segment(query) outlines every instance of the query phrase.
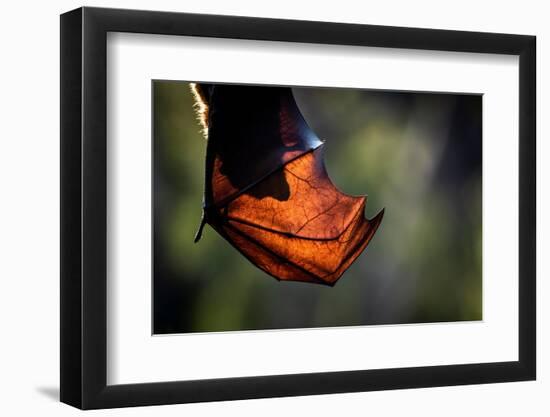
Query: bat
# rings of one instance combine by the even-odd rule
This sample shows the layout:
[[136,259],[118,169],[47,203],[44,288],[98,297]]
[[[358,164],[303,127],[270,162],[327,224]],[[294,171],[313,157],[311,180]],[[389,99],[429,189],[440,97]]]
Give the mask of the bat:
[[333,286],[367,246],[382,221],[384,209],[369,221],[364,215],[367,196],[350,196],[339,191],[330,180],[324,164],[323,143],[308,126],[295,101],[291,88],[194,83],[191,87],[196,99],[199,117],[207,139],[205,163],[205,180],[202,219],[194,241],[200,240],[204,225],[208,224],[253,264],[280,281],[299,281]]

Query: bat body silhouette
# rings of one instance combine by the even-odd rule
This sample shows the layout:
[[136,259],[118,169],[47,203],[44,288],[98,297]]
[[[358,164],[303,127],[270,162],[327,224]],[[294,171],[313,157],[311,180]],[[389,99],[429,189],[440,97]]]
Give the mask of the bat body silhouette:
[[203,227],[206,222],[256,266],[279,280],[308,282],[333,286],[345,271],[362,252],[374,235],[383,217],[383,210],[370,221],[364,217],[366,197],[349,196],[339,191],[331,182],[324,166],[323,143],[308,126],[297,106],[290,88],[205,84],[193,84],[192,88],[195,94],[207,140],[205,183],[202,220],[195,241],[200,239]]

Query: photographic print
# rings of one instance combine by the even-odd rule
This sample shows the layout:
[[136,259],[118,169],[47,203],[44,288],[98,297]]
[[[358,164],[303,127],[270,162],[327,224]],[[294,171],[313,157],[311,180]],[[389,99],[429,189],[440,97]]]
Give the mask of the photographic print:
[[536,37],[527,35],[168,12],[83,7],[61,15],[60,38],[60,207],[60,401],[81,409],[113,408],[536,380]]
[[162,334],[468,321],[482,320],[482,95],[467,94],[256,85],[156,80],[152,82],[153,112],[153,334]]

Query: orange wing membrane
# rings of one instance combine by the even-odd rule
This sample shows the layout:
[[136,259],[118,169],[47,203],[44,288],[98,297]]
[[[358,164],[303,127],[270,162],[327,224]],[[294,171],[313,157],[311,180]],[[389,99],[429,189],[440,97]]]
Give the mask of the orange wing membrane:
[[209,224],[257,267],[279,280],[309,282],[332,286],[367,246],[382,220],[383,211],[369,221],[364,216],[366,197],[349,196],[339,191],[331,182],[324,165],[323,144],[307,125],[295,102],[290,88],[217,85],[194,85],[194,89],[206,112],[205,125],[208,137],[203,221],[195,240],[199,240],[204,222]]

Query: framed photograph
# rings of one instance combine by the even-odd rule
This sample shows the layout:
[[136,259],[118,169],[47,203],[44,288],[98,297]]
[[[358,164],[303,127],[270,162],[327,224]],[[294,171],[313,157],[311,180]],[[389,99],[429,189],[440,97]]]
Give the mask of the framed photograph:
[[61,401],[85,409],[533,380],[536,374],[535,255],[536,240],[535,43],[533,36],[256,18],[93,8],[84,7],[61,15]]

